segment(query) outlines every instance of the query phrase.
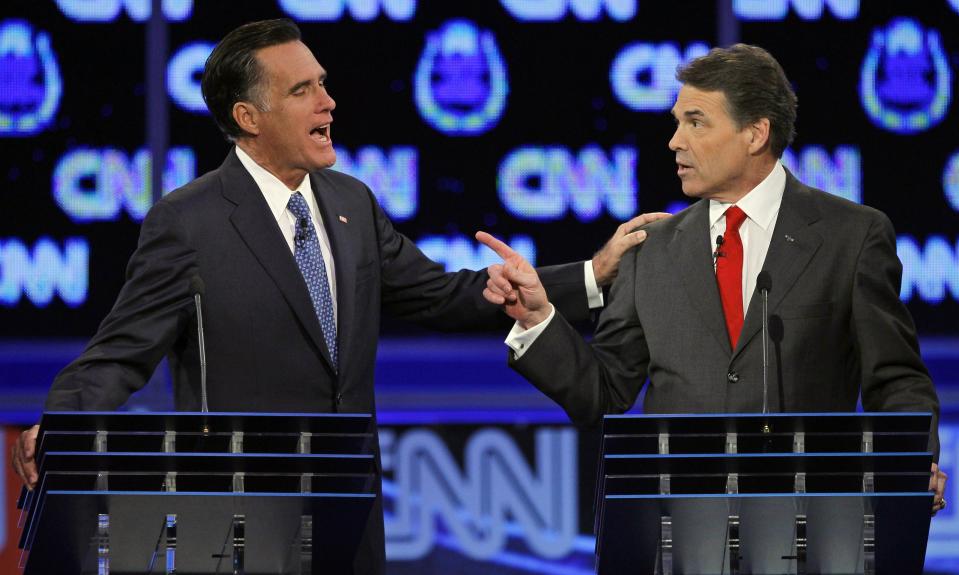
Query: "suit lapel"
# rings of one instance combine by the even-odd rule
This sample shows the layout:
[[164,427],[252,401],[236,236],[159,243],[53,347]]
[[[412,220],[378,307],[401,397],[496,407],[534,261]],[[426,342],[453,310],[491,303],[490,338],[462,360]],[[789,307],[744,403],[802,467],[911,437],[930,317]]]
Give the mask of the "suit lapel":
[[267,203],[256,184],[232,150],[220,169],[223,196],[236,205],[230,217],[232,223],[244,242],[275,283],[281,294],[294,311],[297,318],[323,356],[328,365],[332,365],[319,322],[303,277]]
[[674,236],[667,249],[683,280],[683,285],[693,305],[702,317],[703,323],[724,350],[730,349],[721,302],[713,268],[708,217],[708,201],[702,200],[692,207],[685,220],[678,225]]
[[334,187],[326,176],[319,172],[310,175],[314,194],[330,241],[335,267],[337,302],[337,340],[340,376],[342,381],[344,372],[350,358],[349,347],[351,328],[354,324],[357,251],[354,244],[349,221],[351,217],[340,191]]
[[[787,181],[770,245],[762,268],[769,273],[772,285],[769,292],[768,311],[772,315],[777,309],[821,245],[823,238],[812,226],[821,216],[807,188],[787,171]],[[746,315],[743,329],[734,356],[739,354],[752,338],[762,329],[762,295],[756,290],[753,294]]]

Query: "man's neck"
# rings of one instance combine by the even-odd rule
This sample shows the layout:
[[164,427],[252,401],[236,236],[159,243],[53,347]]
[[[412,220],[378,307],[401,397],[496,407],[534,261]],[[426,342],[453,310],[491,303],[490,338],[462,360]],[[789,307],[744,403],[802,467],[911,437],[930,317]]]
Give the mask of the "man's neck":
[[277,169],[270,160],[268,154],[263,153],[259,150],[254,141],[244,138],[235,141],[236,146],[241,149],[259,166],[274,176],[287,187],[291,191],[297,190],[306,174],[304,170],[289,170],[285,173]]
[[753,165],[749,166],[745,172],[743,177],[732,189],[721,192],[710,198],[723,203],[737,203],[744,197],[762,183],[770,174],[774,168],[778,160],[776,158],[767,155]]

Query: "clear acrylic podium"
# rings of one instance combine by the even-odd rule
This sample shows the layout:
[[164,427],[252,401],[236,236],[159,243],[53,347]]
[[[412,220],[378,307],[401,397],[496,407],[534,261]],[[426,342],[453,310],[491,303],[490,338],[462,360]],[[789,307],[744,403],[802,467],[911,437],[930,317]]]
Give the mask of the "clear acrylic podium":
[[600,574],[860,574],[922,574],[933,496],[928,490],[932,454],[927,451],[931,416],[924,413],[825,414],[610,416],[605,417],[596,501],[597,569]]
[[283,574],[338,573],[348,571],[378,492],[373,423],[371,415],[319,414],[49,412],[43,414],[37,443],[38,485],[33,491],[24,491],[20,499],[21,565],[26,575],[157,573],[204,574],[208,573]]

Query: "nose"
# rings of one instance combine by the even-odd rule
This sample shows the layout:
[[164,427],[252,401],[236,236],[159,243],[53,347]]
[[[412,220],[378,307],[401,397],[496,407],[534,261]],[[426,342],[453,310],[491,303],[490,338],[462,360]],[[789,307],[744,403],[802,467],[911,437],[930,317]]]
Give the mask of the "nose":
[[317,104],[318,110],[320,113],[325,112],[331,112],[336,108],[336,103],[324,87],[319,93],[319,98]]
[[668,146],[671,151],[675,152],[682,149],[685,149],[685,143],[681,136],[680,131],[680,126],[677,126],[671,138],[668,143]]

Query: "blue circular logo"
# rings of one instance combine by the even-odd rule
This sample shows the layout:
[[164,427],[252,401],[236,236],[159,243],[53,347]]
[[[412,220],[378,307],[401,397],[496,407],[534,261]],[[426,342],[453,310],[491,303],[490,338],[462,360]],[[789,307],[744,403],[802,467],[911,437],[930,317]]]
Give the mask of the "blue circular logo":
[[896,18],[884,29],[874,30],[871,44],[862,65],[860,84],[860,94],[864,110],[871,121],[883,129],[902,134],[911,134],[923,131],[939,123],[946,114],[951,98],[951,72],[944,54],[938,32],[932,29],[926,31],[912,18]]
[[10,19],[0,22],[0,136],[28,136],[41,132],[50,124],[58,108],[62,93],[62,81],[59,69],[48,34],[41,32],[34,33],[30,24],[24,20]]
[[436,129],[448,135],[467,136],[482,134],[497,124],[504,110],[509,89],[505,64],[491,32],[480,29],[470,21],[459,19],[446,22],[439,30],[429,33],[415,72],[414,81],[415,103],[422,117]]

